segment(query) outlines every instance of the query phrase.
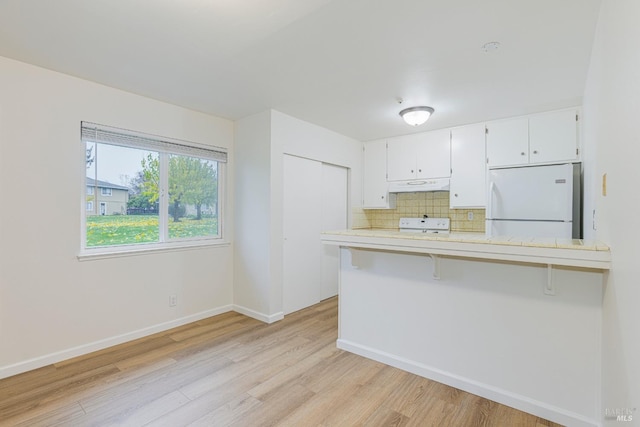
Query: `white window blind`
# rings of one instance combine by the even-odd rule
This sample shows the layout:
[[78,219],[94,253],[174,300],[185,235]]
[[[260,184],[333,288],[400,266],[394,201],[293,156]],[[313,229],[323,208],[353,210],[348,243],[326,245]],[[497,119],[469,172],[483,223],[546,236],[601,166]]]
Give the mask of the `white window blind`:
[[83,142],[91,142],[137,148],[201,158],[223,162],[227,162],[227,151],[221,148],[208,147],[193,143],[126,130],[97,124],[88,122],[81,122],[81,136]]

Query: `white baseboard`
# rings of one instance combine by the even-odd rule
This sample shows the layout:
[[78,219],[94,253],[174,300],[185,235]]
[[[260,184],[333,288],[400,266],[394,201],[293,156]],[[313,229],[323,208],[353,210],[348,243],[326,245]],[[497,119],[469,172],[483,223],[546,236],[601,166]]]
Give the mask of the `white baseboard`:
[[459,389],[534,415],[564,425],[584,427],[596,427],[602,425],[596,420],[590,419],[579,414],[569,411],[520,395],[466,378],[388,353],[383,352],[342,339],[337,339],[338,348],[412,373]]
[[232,304],[220,307],[159,324],[127,333],[86,344],[38,357],[14,364],[0,367],[0,379],[29,371],[62,361],[120,344],[170,329],[233,310]]
[[270,324],[283,319],[284,317],[284,312],[279,312],[271,315],[267,315],[245,307],[237,305],[233,305],[233,311],[237,312],[244,315],[266,323]]

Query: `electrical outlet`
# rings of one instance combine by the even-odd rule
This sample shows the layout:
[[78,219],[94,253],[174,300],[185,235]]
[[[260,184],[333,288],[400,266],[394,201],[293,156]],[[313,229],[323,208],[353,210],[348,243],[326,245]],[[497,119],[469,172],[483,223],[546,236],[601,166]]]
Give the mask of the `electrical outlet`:
[[176,306],[177,304],[177,295],[175,294],[173,294],[169,296],[169,306],[172,307]]
[[470,211],[467,214],[467,220],[472,221],[474,218],[474,213]]

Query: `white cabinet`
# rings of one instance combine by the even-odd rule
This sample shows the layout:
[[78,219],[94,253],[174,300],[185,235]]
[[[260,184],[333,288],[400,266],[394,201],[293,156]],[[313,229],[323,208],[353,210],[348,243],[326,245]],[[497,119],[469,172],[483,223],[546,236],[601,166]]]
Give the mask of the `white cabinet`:
[[388,140],[387,151],[387,181],[397,181],[415,179],[417,175],[417,161],[416,161],[418,146],[418,142],[421,137],[417,134],[392,138]]
[[395,208],[396,194],[388,194],[387,171],[387,144],[386,140],[378,140],[364,143],[363,150],[363,209],[391,209]]
[[450,192],[450,208],[482,208],[486,206],[485,177],[486,170],[485,135],[485,124],[475,124],[457,128],[451,129],[451,169]]
[[450,129],[445,129],[423,133],[423,142],[418,146],[420,147],[417,154],[417,160],[419,176],[416,178],[439,178],[450,177],[451,172]]
[[450,133],[449,129],[445,129],[392,138],[388,141],[387,158],[387,181],[400,181],[425,178],[441,178],[450,176]]
[[562,160],[573,161],[578,160],[577,129],[577,111],[572,109],[534,115],[529,118],[529,142],[530,152],[529,159],[530,163],[534,163],[553,162]]
[[528,118],[520,118],[490,122],[486,124],[486,140],[487,162],[489,166],[518,165],[528,164],[529,160],[529,147]]
[[489,167],[500,166],[511,166],[548,163],[579,160],[579,156],[577,132],[577,109],[574,108],[521,117],[513,119],[490,122],[486,123],[487,133],[486,138],[487,162]]

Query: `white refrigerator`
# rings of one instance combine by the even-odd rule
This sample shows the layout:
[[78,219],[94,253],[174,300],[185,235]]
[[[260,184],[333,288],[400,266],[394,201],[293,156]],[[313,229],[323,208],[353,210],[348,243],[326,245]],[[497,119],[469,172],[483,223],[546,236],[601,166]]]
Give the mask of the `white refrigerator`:
[[555,238],[582,238],[581,215],[581,184],[580,164],[567,164],[489,169],[488,174],[487,189],[486,234],[490,236],[544,237]]

